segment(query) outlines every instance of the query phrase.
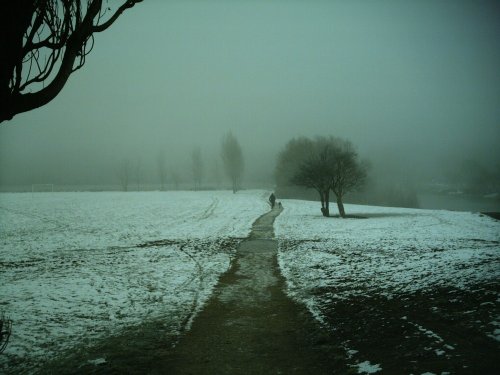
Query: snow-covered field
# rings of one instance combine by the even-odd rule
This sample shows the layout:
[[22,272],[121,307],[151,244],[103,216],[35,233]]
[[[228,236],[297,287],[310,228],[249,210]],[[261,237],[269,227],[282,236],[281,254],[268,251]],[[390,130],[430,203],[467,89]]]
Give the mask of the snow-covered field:
[[[209,296],[221,273],[226,271],[241,239],[247,236],[255,219],[268,210],[266,191],[244,191],[237,194],[226,192],[68,193],[0,194],[0,310],[13,319],[13,333],[7,349],[0,357],[0,373],[30,373],[45,361],[64,355],[74,348],[90,347],[101,339],[149,321],[162,320],[174,338],[187,327]],[[361,373],[384,371],[416,373],[426,372],[447,373],[452,366],[460,372],[472,363],[490,360],[498,348],[476,337],[468,347],[470,331],[494,343],[500,339],[500,319],[498,312],[500,273],[500,222],[474,213],[346,205],[347,213],[357,218],[322,218],[317,201],[282,200],[284,210],[273,225],[279,246],[278,262],[287,282],[288,294],[305,305],[341,342],[354,369]],[[418,363],[435,364],[421,371]],[[389,357],[384,346],[395,345]],[[437,364],[435,357],[448,359]]]
[[346,206],[347,213],[363,218],[327,219],[318,214],[318,203],[295,200],[284,200],[286,209],[275,221],[275,233],[281,244],[280,263],[289,283],[291,293],[300,292],[309,286],[313,288],[322,287],[326,283],[342,285],[344,289],[331,299],[340,299],[361,293],[381,293],[389,296],[402,292],[410,292],[431,287],[450,285],[466,289],[478,281],[498,280],[500,276],[500,224],[489,218],[475,213],[350,205]]
[[[391,320],[393,326],[400,327],[402,322],[434,340],[423,349],[442,355],[449,352],[446,341],[436,339],[437,334],[405,316],[404,309],[418,307],[417,297],[430,303],[421,314],[427,319],[439,321],[444,319],[445,313],[437,307],[438,299],[420,297],[426,294],[430,295],[439,290],[449,290],[457,295],[442,297],[450,304],[463,305],[463,311],[453,305],[451,309],[457,313],[450,321],[459,321],[476,316],[472,309],[478,310],[481,315],[473,321],[486,339],[500,340],[498,309],[500,273],[500,222],[476,213],[346,205],[346,212],[355,217],[344,219],[322,217],[319,211],[319,203],[296,200],[282,200],[285,209],[275,222],[275,234],[279,241],[279,265],[287,280],[288,294],[308,307],[318,320],[333,330],[340,329],[331,324],[344,324],[351,330],[346,334],[355,337],[354,328],[370,336],[368,326],[373,323],[367,320],[379,320],[373,324],[385,325],[384,319]],[[474,304],[460,299],[459,293],[469,294],[479,292],[488,302]],[[401,306],[393,309],[398,316],[390,317],[381,312],[378,318],[374,312],[380,302],[380,311],[401,302]],[[362,316],[368,323],[359,321],[357,326],[351,321],[357,309],[366,308]],[[346,342],[347,353],[358,353],[358,347],[352,347],[352,342]],[[358,358],[358,365],[371,358],[363,358],[362,353]]]
[[167,319],[173,333],[179,332],[188,324],[209,296],[221,273],[226,271],[239,241],[249,233],[254,220],[267,210],[267,193],[263,191],[242,191],[235,195],[230,192],[58,193],[38,193],[0,194],[0,310],[13,320],[13,331],[7,350],[0,357],[0,372],[21,373],[74,347],[89,345],[101,337],[119,332],[123,328],[157,318]]

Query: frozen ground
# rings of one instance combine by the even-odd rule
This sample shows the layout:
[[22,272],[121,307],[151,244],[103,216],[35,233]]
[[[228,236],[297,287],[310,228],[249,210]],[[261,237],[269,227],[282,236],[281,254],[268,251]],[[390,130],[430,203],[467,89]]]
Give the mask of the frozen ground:
[[279,242],[279,265],[287,280],[288,294],[308,306],[316,318],[343,340],[348,355],[361,374],[378,371],[418,373],[427,371],[461,373],[475,365],[485,365],[484,372],[497,367],[495,358],[498,353],[499,323],[498,313],[500,269],[500,222],[476,213],[407,209],[346,205],[347,213],[356,217],[346,219],[321,217],[319,203],[294,200],[283,200],[285,209],[275,222],[275,232]]
[[361,293],[380,293],[389,296],[403,292],[410,292],[438,286],[451,286],[467,288],[479,281],[499,279],[500,275],[500,224],[491,219],[475,213],[346,205],[348,214],[364,218],[336,219],[326,219],[319,215],[318,202],[286,200],[286,209],[275,222],[275,232],[282,245],[280,257],[285,273],[290,280],[290,291],[294,292],[296,279],[300,284],[299,292],[306,286],[317,287],[333,283],[343,285],[344,289],[331,298],[340,299]]
[[[146,321],[160,320],[173,339],[186,328],[209,296],[221,273],[226,270],[238,244],[248,234],[255,219],[268,209],[266,191],[248,191],[234,195],[229,192],[109,193],[48,193],[0,194],[0,307],[14,322],[11,342],[0,358],[0,373],[30,373],[42,363],[80,347],[91,347],[102,338],[119,334]],[[279,265],[286,279],[288,294],[306,306],[343,347],[352,371],[360,373],[498,373],[500,277],[500,223],[476,213],[404,209],[346,205],[347,212],[356,217],[346,219],[321,217],[318,202],[283,200],[284,210],[274,225],[279,244]]]
[[70,193],[0,194],[0,309],[13,320],[13,333],[7,349],[0,357],[0,372],[17,373],[30,372],[41,363],[76,347],[90,345],[101,337],[114,334],[124,328],[157,318],[167,319],[171,334],[176,334],[188,326],[196,313],[208,297],[220,274],[228,268],[231,257],[241,239],[249,233],[253,221],[269,208],[266,203],[267,193],[262,191],[246,191],[235,194],[224,192]]

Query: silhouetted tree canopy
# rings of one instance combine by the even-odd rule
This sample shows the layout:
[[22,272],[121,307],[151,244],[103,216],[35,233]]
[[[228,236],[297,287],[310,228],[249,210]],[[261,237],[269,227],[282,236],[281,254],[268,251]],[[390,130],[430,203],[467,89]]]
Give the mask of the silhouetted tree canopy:
[[277,186],[281,187],[289,185],[296,172],[298,167],[307,159],[314,155],[315,151],[315,144],[313,140],[305,137],[301,137],[297,138],[294,138],[287,142],[284,149],[278,154],[275,171],[275,175]]
[[17,114],[40,107],[48,103],[58,95],[72,73],[83,66],[94,45],[94,33],[102,32],[112,25],[123,12],[142,0],[105,1],[101,0],[14,0],[0,2],[0,122],[11,119]]
[[366,179],[367,173],[366,166],[359,161],[357,153],[352,145],[349,141],[341,140],[337,140],[336,145],[333,149],[332,155],[333,154],[331,177],[331,189],[335,195],[337,200],[337,204],[341,217],[345,217],[345,211],[343,201],[345,194],[358,188],[364,184]]
[[321,211],[324,216],[329,216],[329,199],[330,191],[334,192],[341,217],[345,217],[345,212],[343,201],[345,194],[362,186],[366,178],[366,166],[359,161],[358,156],[352,145],[349,141],[333,137],[319,137],[314,140],[306,138],[293,139],[286,145],[285,150],[279,154],[276,172],[277,179],[289,178],[290,183],[314,189],[319,193],[321,204]]
[[314,145],[316,149],[307,159],[301,162],[298,167],[295,168],[295,172],[291,178],[291,182],[297,185],[315,189],[318,193],[320,197],[322,214],[327,217],[329,216],[329,193],[332,185],[334,153],[332,149],[326,145],[320,146],[316,143]]

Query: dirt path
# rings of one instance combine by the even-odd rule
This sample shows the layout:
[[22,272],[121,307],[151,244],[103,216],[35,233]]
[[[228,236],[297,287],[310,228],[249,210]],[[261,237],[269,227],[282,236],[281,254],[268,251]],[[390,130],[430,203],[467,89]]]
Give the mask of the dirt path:
[[212,297],[196,319],[190,330],[173,350],[168,352],[163,360],[152,365],[151,373],[158,374],[331,374],[334,369],[345,368],[342,349],[333,346],[307,311],[290,300],[284,293],[285,282],[280,274],[277,263],[277,244],[275,240],[272,226],[275,218],[282,211],[275,209],[259,218],[254,224],[249,238],[240,245],[233,266],[221,279]]

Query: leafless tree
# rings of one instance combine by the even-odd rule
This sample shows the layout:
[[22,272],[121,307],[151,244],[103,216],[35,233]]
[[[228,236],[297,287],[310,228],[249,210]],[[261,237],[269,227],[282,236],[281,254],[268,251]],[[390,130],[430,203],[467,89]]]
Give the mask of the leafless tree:
[[222,179],[221,172],[219,164],[219,160],[215,159],[212,172],[216,188],[220,188]]
[[165,185],[167,177],[166,160],[165,154],[163,150],[159,152],[157,159],[158,174],[160,182],[161,187],[161,191],[165,191]]
[[112,25],[123,12],[143,0],[127,0],[109,2],[101,0],[17,0],[0,2],[0,45],[2,57],[0,59],[0,123],[11,119],[17,114],[35,109],[48,103],[56,97],[65,85],[70,75],[83,66],[94,45],[94,33],[102,32]]
[[176,167],[171,167],[170,174],[172,183],[175,190],[178,190],[181,182],[181,177]]
[[301,137],[297,138],[294,138],[287,142],[284,149],[278,154],[275,172],[276,183],[279,189],[288,187],[297,172],[298,167],[307,160],[316,155],[316,145],[314,141],[305,137]]
[[318,193],[320,197],[322,214],[326,217],[330,216],[329,205],[330,199],[329,195],[332,184],[332,172],[333,150],[329,147],[325,145],[322,149],[310,156],[299,166],[298,170],[291,179],[291,182],[297,185],[315,189]]
[[332,172],[331,189],[335,194],[339,211],[341,217],[346,217],[343,201],[345,194],[358,188],[364,184],[367,174],[367,168],[365,164],[359,162],[358,156],[351,143],[345,140],[337,140],[337,144],[335,148],[331,168],[332,166]]
[[201,188],[201,186],[203,175],[203,167],[204,167],[202,158],[201,149],[198,147],[193,150],[191,157],[192,159],[192,170],[194,185],[194,189],[197,190]]
[[232,183],[232,188],[234,194],[241,188],[241,181],[244,168],[244,161],[242,151],[238,141],[230,131],[223,139],[222,144],[221,151],[221,155],[226,173],[230,179]]
[[137,158],[135,165],[134,171],[135,173],[135,178],[137,186],[137,191],[140,191],[141,189],[141,184],[143,175],[142,168],[142,162],[140,158]]
[[346,216],[343,201],[345,194],[356,189],[364,184],[366,177],[366,167],[358,160],[358,156],[350,142],[339,138],[331,137],[327,138],[319,137],[314,142],[314,149],[313,154],[300,164],[292,178],[291,182],[295,184],[315,189],[319,192],[322,207],[321,211],[324,216],[329,216],[329,192],[332,191],[335,195],[340,216],[344,218]]
[[118,177],[120,181],[123,191],[128,191],[128,187],[129,183],[131,168],[131,164],[129,160],[123,160],[120,165],[118,171]]

